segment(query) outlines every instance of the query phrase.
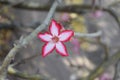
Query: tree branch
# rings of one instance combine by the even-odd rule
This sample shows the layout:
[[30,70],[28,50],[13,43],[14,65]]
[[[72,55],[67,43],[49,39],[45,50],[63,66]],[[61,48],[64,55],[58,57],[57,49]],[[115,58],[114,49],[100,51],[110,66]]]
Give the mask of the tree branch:
[[115,67],[115,71],[114,80],[120,80],[120,59],[119,59],[116,64]]
[[0,80],[4,80],[6,78],[7,72],[8,67],[12,59],[20,49],[21,48],[28,44],[29,42],[35,38],[36,38],[36,36],[38,33],[39,32],[49,25],[49,23],[55,11],[57,6],[58,6],[58,3],[55,1],[52,6],[44,22],[39,26],[38,27],[37,29],[36,29],[29,35],[21,41],[19,42],[22,42],[18,44],[12,49],[11,50],[5,58],[5,60],[4,60],[2,65],[0,69]]
[[[23,79],[36,80],[48,80],[44,78],[42,78],[44,77],[38,74],[31,75],[27,73],[23,72],[21,72],[15,69],[11,66],[8,67],[8,73],[11,75],[15,75],[13,76],[19,77]],[[50,79],[49,78],[49,80],[50,80]]]
[[93,80],[98,76],[104,72],[106,68],[109,68],[107,67],[111,65],[110,64],[114,63],[120,59],[120,51],[118,51],[118,52],[108,59],[104,61],[91,73],[87,78],[81,80]]
[[[56,11],[61,12],[73,12],[71,13],[75,12],[73,13],[83,14],[89,11],[91,11],[91,10],[93,6],[92,5],[88,5],[82,4],[84,5],[70,5],[62,7],[57,7]],[[12,5],[11,6],[12,8],[19,9],[35,10],[42,11],[48,11],[50,6],[51,5],[43,5],[45,6],[38,5],[40,6],[29,5],[29,3],[25,4],[26,3],[18,3],[20,4]],[[103,12],[104,11],[107,12],[114,18],[120,28],[120,21],[118,17],[114,11],[110,8],[108,7],[109,8],[104,8],[102,7]],[[1,4],[6,5],[10,5],[10,2],[4,1],[0,1]],[[99,6],[95,5],[94,8],[96,10],[97,10],[101,9],[100,7],[102,6]]]
[[76,31],[75,36],[80,37],[90,37],[88,38],[98,37],[102,35],[102,32],[100,31],[93,33],[79,33],[77,32]]

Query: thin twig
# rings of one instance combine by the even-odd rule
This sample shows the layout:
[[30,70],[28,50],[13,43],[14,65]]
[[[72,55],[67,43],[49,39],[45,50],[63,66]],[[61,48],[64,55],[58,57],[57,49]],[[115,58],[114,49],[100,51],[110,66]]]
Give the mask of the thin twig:
[[100,31],[93,33],[80,33],[76,32],[75,35],[77,37],[88,37],[89,38],[98,37],[102,35],[102,32]]

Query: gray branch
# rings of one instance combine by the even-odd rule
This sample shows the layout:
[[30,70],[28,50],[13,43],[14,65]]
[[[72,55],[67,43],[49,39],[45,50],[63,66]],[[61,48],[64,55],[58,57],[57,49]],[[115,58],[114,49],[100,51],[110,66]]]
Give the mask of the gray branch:
[[91,33],[80,33],[76,32],[75,35],[75,36],[80,37],[90,37],[88,38],[98,37],[102,35],[102,31],[97,31],[99,32]]
[[7,56],[6,56],[0,69],[0,80],[5,80],[7,74],[8,66],[9,66],[11,61],[19,50],[26,45],[30,43],[29,42],[35,38],[36,38],[36,37],[38,33],[39,32],[43,30],[44,28],[48,26],[50,21],[53,16],[53,14],[54,14],[56,9],[58,5],[59,4],[55,1],[52,6],[46,18],[43,23],[39,26],[38,27],[38,28],[34,30],[31,34],[26,37],[27,38],[21,39],[23,40],[19,42],[22,42],[20,43],[15,46],[13,46],[15,47],[11,49]]
[[117,64],[116,62],[115,71],[114,80],[120,80],[120,60],[118,60]]

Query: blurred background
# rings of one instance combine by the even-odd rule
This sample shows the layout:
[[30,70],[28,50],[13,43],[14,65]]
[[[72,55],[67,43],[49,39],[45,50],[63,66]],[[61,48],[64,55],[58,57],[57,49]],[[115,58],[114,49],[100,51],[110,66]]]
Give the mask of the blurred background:
[[[66,29],[71,29],[75,32],[81,34],[90,34],[94,33],[96,34],[100,32],[102,33],[100,35],[91,37],[92,36],[75,36],[70,40],[71,41],[64,44],[66,44],[69,55],[68,57],[63,57],[56,53],[55,51],[51,54],[46,57],[45,58],[41,57],[41,50],[42,46],[44,43],[36,37],[37,38],[30,42],[30,44],[16,54],[15,58],[11,61],[11,64],[14,64],[14,68],[21,72],[21,74],[23,73],[27,73],[31,75],[36,74],[43,77],[46,80],[120,80],[120,78],[118,79],[114,79],[117,74],[116,70],[118,66],[115,65],[118,64],[120,56],[118,53],[120,49],[120,17],[119,19],[120,13],[120,0],[62,0],[62,4],[60,4],[56,10],[54,17],[54,19],[61,23],[64,27]],[[0,0],[0,65],[1,65],[5,57],[10,50],[13,46],[14,43],[17,43],[21,36],[25,37],[28,35],[43,22],[46,17],[49,10],[54,1],[55,0]],[[13,75],[9,71],[8,80],[36,80],[34,79],[28,79],[17,75]],[[49,28],[45,28],[42,32],[49,30],[47,29]]]

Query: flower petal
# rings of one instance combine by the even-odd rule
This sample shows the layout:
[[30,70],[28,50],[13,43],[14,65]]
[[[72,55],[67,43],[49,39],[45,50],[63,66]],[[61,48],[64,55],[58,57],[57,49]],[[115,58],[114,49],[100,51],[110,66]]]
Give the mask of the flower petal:
[[62,41],[66,42],[66,41],[70,40],[70,39],[74,34],[75,33],[71,30],[64,30],[64,32],[63,30],[59,36],[59,40]]
[[50,42],[46,43],[42,48],[42,56],[44,57],[51,53],[54,49],[55,48],[55,44],[54,44]]
[[39,33],[38,35],[38,39],[39,37],[42,41],[46,42],[51,41],[52,36],[48,33],[43,33],[45,34]]
[[63,56],[68,56],[67,50],[65,46],[62,42],[58,42],[57,44],[56,42],[56,51],[62,55]]
[[57,22],[53,19],[49,27],[50,34],[51,33],[54,37],[54,35],[57,36],[59,35],[61,27]]

